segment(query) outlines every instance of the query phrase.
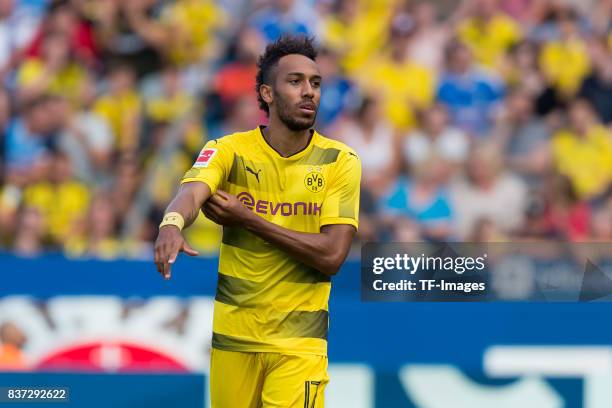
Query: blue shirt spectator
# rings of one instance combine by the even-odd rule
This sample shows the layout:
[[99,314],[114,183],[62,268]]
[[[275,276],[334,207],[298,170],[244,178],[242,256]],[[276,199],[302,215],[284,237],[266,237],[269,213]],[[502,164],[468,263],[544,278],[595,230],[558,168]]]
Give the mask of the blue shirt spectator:
[[[425,180],[428,176],[424,175],[423,180],[414,181],[401,176],[395,185],[387,196],[383,198],[381,207],[383,211],[389,215],[408,218],[415,221],[421,228],[421,235],[427,238],[444,239],[451,235],[451,227],[453,220],[453,213],[451,201],[447,190],[442,186],[430,182],[433,180]],[[428,170],[431,165],[427,165]]]
[[337,77],[325,78],[322,87],[321,99],[317,116],[317,121],[320,126],[324,128],[333,123],[346,108],[353,107],[356,101],[359,101],[358,92],[352,83],[348,79],[338,76]]
[[504,86],[501,80],[496,77],[491,73],[477,67],[473,63],[472,56],[470,50],[462,44],[456,44],[448,51],[449,70],[442,75],[437,94],[438,101],[445,104],[449,111],[452,124],[477,136],[483,136],[490,130],[493,120],[493,113],[504,95]]
[[272,42],[276,40],[283,34],[301,35],[312,35],[317,31],[316,27],[318,19],[312,8],[306,6],[303,2],[284,1],[274,5],[263,9],[252,16],[250,20],[250,25],[261,33],[266,42]]
[[6,162],[8,167],[17,168],[26,168],[31,166],[48,151],[45,135],[34,133],[28,128],[23,120],[19,119],[15,119],[10,124],[7,132],[5,144]]
[[56,99],[49,97],[41,97],[26,103],[22,109],[21,116],[17,117],[10,121],[6,134],[5,145],[6,164],[9,169],[27,170],[39,161],[41,157],[51,149],[53,141],[53,132],[58,128],[61,118],[56,109],[54,104]]

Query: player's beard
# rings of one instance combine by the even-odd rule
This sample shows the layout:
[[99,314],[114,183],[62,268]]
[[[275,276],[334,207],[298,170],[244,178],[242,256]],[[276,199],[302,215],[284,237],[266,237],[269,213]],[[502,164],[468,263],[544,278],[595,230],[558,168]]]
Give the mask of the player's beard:
[[291,114],[291,105],[285,101],[285,99],[277,93],[275,91],[274,95],[276,108],[278,117],[291,131],[301,131],[309,129],[314,125],[316,119],[317,109],[311,119],[307,118],[301,118]]

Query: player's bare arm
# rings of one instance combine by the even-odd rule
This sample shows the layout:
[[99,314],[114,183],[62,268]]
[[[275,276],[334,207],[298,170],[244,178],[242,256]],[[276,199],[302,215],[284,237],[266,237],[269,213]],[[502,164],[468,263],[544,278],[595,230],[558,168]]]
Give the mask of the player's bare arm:
[[[192,256],[199,254],[187,244],[180,230],[176,225],[165,225],[160,228],[154,249],[154,261],[158,271],[165,279],[169,279],[171,275],[171,267],[180,251]],[[203,183],[186,183],[181,186],[179,191],[166,210],[166,214],[174,212],[180,214],[183,218],[185,227],[191,225],[195,220],[203,204],[211,195],[211,191],[207,184]]]
[[221,225],[236,225],[244,228],[281,249],[296,259],[330,276],[336,274],[346,257],[356,230],[353,226],[340,224],[322,226],[320,233],[305,233],[284,228],[268,221],[252,212],[246,207],[233,195],[218,189],[217,193],[209,199],[203,208],[204,212],[208,218]]

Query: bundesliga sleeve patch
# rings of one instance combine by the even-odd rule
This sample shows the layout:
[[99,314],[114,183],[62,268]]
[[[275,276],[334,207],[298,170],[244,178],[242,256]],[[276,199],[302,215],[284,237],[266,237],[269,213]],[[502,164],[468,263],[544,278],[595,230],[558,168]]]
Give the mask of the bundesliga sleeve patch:
[[201,151],[194,164],[193,167],[208,167],[209,164],[217,152],[217,149],[213,148],[206,148]]

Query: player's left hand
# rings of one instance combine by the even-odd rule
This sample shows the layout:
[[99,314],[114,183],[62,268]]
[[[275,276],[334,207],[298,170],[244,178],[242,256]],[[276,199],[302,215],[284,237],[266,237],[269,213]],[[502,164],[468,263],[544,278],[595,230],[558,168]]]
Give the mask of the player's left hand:
[[251,216],[252,212],[239,201],[237,197],[222,190],[217,190],[217,192],[207,201],[203,207],[203,211],[206,217],[218,224],[226,226],[239,225],[243,224],[246,217]]

